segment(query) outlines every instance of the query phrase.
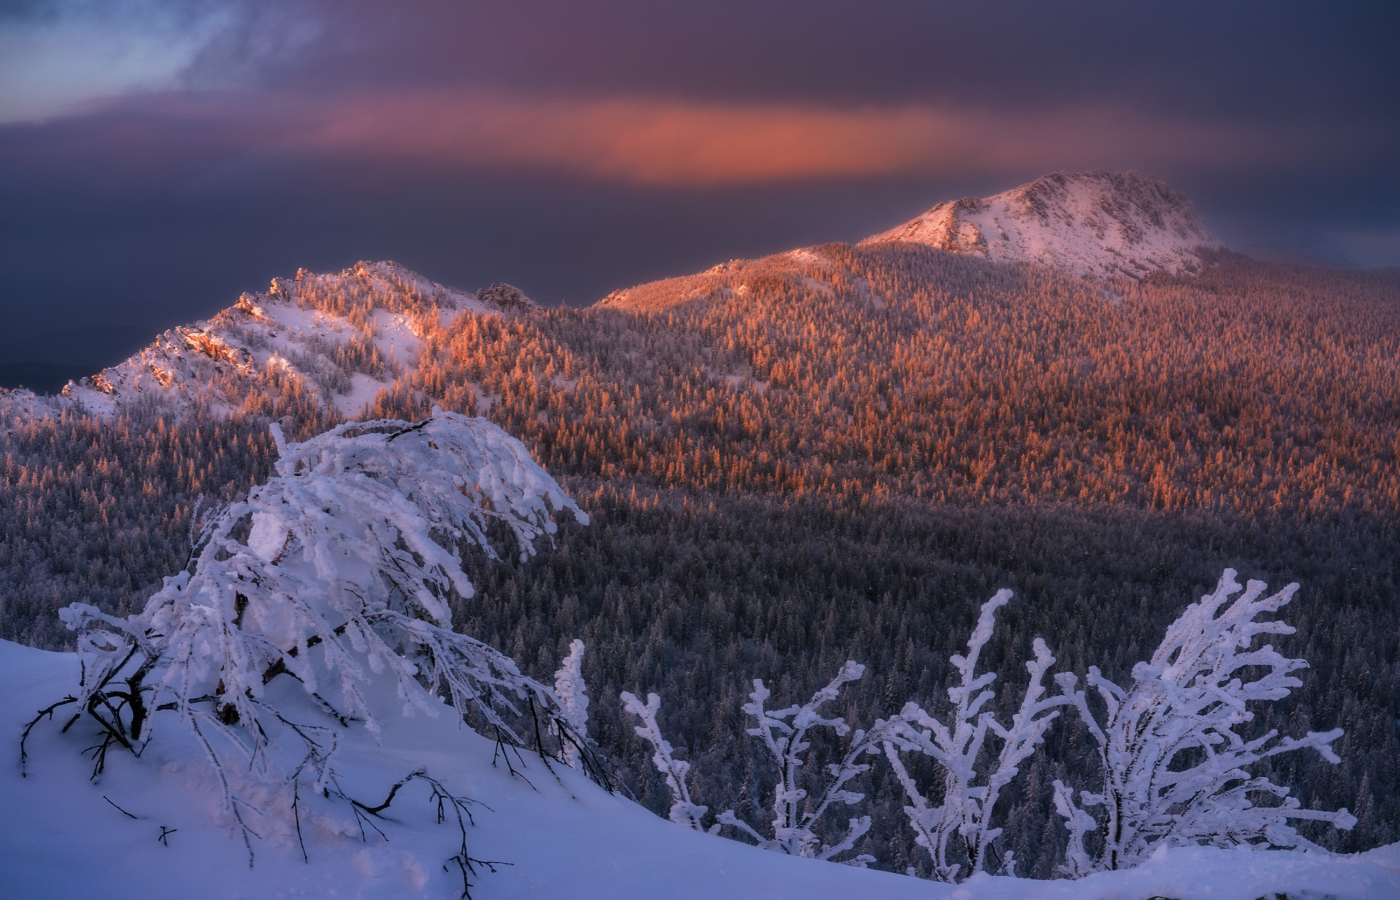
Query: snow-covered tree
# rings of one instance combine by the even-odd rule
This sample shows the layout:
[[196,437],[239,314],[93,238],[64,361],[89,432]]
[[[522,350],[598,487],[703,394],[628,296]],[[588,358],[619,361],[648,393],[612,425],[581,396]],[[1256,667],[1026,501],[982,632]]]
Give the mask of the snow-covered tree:
[[[1030,678],[1020,706],[1008,725],[1001,724],[993,713],[982,708],[996,696],[990,685],[997,679],[994,673],[976,674],[979,655],[994,632],[995,612],[1010,601],[1011,591],[1003,589],[984,604],[964,655],[950,657],[961,678],[958,684],[947,688],[954,710],[947,724],[911,701],[892,719],[876,721],[869,739],[880,744],[911,804],[904,807],[918,844],[930,852],[933,878],[951,883],[983,870],[1002,830],[992,824],[1000,792],[1017,776],[1020,764],[1034,752],[1066,699],[1046,696],[1043,676],[1055,661],[1042,639],[1034,640],[1035,658],[1027,663]],[[941,804],[923,794],[900,757],[900,752],[918,752],[935,759],[944,775]],[[1014,860],[1009,851],[998,862],[997,871],[1014,874]],[[993,757],[987,743],[989,736],[1001,742],[999,751]],[[966,855],[967,869],[955,861],[958,848]]]
[[[833,860],[850,851],[871,826],[870,816],[853,817],[834,844],[823,843],[816,829],[830,810],[860,803],[865,795],[845,789],[850,780],[870,768],[857,760],[872,749],[863,730],[853,732],[844,719],[823,717],[819,709],[837,698],[843,685],[861,679],[865,667],[849,660],[830,683],[804,704],[770,711],[766,705],[771,693],[760,679],[755,679],[750,699],[742,708],[757,724],[747,732],[761,740],[779,773],[772,804],[772,837],[766,837],[730,809],[718,815],[707,831],[716,834],[722,826],[731,826],[754,840],[760,848],[810,858]],[[706,830],[702,820],[709,807],[693,803],[685,779],[690,764],[674,758],[672,747],[662,737],[655,718],[660,702],[657,694],[650,694],[645,705],[629,692],[622,695],[624,708],[642,720],[635,732],[653,745],[653,762],[665,778],[672,797],[671,820],[698,830]],[[812,796],[803,785],[802,772],[810,745],[807,732],[816,727],[829,728],[841,737],[851,736],[841,760],[824,766],[826,774],[820,793]],[[842,861],[862,867],[876,860],[870,855],[864,854]]]
[[[439,411],[417,424],[393,420],[346,424],[299,444],[286,442],[272,425],[280,455],[274,477],[213,516],[199,535],[186,570],[168,578],[141,613],[122,619],[76,603],[61,614],[77,633],[83,678],[73,702],[104,730],[98,762],[113,745],[138,751],[152,738],[155,714],[170,712],[192,731],[221,780],[227,809],[248,839],[250,814],[267,815],[253,795],[295,797],[299,788],[336,795],[336,735],[356,722],[377,735],[384,715],[438,715],[445,707],[462,720],[474,719],[506,741],[526,742],[517,722],[532,723],[531,738],[543,753],[585,749],[582,691],[562,698],[553,689],[522,674],[510,657],[452,628],[450,598],[473,596],[459,553],[472,546],[495,558],[494,546],[511,537],[522,556],[533,553],[535,540],[555,533],[553,517],[567,510],[583,523],[588,519],[531,457],[524,446],[488,421]],[[552,734],[541,734],[540,719],[553,726]]]
[[1161,847],[1201,844],[1227,847],[1245,845],[1318,849],[1290,826],[1290,820],[1318,820],[1346,830],[1356,822],[1346,809],[1330,812],[1303,809],[1288,789],[1249,772],[1250,765],[1279,754],[1311,747],[1332,763],[1340,762],[1330,745],[1343,734],[1341,729],[1282,739],[1275,729],[1248,740],[1236,728],[1254,719],[1249,703],[1282,699],[1302,683],[1290,673],[1307,667],[1306,660],[1283,657],[1271,644],[1254,646],[1259,635],[1290,634],[1295,630],[1282,621],[1257,619],[1286,605],[1299,587],[1296,583],[1265,597],[1266,584],[1251,580],[1243,589],[1230,568],[1225,570],[1215,590],[1190,606],[1172,625],[1150,660],[1134,666],[1132,686],[1126,690],[1089,668],[1087,697],[1072,673],[1056,676],[1096,743],[1104,781],[1099,792],[1082,791],[1077,804],[1072,789],[1056,781],[1056,806],[1070,832],[1067,874],[1133,867]]

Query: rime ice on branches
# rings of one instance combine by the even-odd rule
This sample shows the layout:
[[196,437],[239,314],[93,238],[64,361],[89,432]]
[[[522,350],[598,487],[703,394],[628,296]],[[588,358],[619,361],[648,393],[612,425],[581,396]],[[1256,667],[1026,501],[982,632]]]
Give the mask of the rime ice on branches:
[[452,629],[450,599],[473,594],[458,553],[472,545],[494,558],[493,526],[503,526],[523,557],[534,552],[534,541],[555,533],[554,517],[567,510],[583,523],[588,519],[518,442],[487,421],[439,411],[419,424],[391,420],[346,424],[302,443],[286,443],[273,425],[280,455],[275,475],[242,501],[221,509],[198,535],[187,570],[167,579],[140,614],[122,619],[78,603],[61,613],[78,638],[84,676],[73,702],[101,725],[112,743],[137,751],[150,739],[152,715],[170,710],[192,731],[221,779],[227,809],[248,838],[250,813],[265,815],[246,785],[256,782],[294,803],[299,787],[335,796],[338,734],[361,725],[377,735],[385,715],[437,715],[446,707],[462,720],[472,715],[506,739],[521,742],[517,722],[530,721],[538,745],[541,719],[552,727],[551,736],[577,754],[587,745],[582,730],[584,696],[561,699],[551,687],[523,675],[509,656]]
[[[842,806],[852,806],[864,801],[865,794],[845,789],[850,781],[870,768],[857,760],[871,750],[863,730],[852,731],[843,719],[822,717],[819,709],[836,698],[844,685],[861,679],[866,667],[849,660],[826,687],[815,693],[808,703],[770,711],[765,705],[772,694],[760,679],[753,680],[754,690],[742,708],[757,724],[747,733],[761,739],[779,775],[773,796],[772,838],[765,837],[754,826],[738,818],[732,809],[719,814],[707,833],[717,834],[722,826],[731,826],[754,840],[760,848],[790,855],[837,861],[861,867],[877,860],[866,853],[842,861],[836,858],[852,850],[871,827],[870,815],[849,818],[846,829],[833,844],[823,843],[817,829],[827,813]],[[690,763],[674,758],[672,746],[663,739],[656,717],[661,699],[653,692],[644,704],[633,694],[625,692],[621,695],[625,709],[642,720],[634,731],[654,747],[653,763],[665,779],[673,801],[669,818],[695,830],[706,830],[702,820],[709,807],[693,803],[686,780]],[[819,792],[812,796],[803,785],[802,769],[807,762],[808,732],[815,727],[828,728],[849,740],[841,761],[824,765],[826,777]]]
[[1214,591],[1191,606],[1173,623],[1151,659],[1133,667],[1133,685],[1127,691],[1102,676],[1096,667],[1089,668],[1088,685],[1100,701],[1094,707],[1071,673],[1056,676],[1096,742],[1104,780],[1099,792],[1082,791],[1077,804],[1072,789],[1056,780],[1056,806],[1070,833],[1066,873],[1074,875],[1138,865],[1158,848],[1198,844],[1319,849],[1296,832],[1289,820],[1319,820],[1347,830],[1357,821],[1344,809],[1334,812],[1303,809],[1288,789],[1247,771],[1249,766],[1279,754],[1311,747],[1333,764],[1341,761],[1330,745],[1343,735],[1341,729],[1284,739],[1274,729],[1248,741],[1235,729],[1254,718],[1249,702],[1281,700],[1302,683],[1290,674],[1309,665],[1305,660],[1284,657],[1269,644],[1253,648],[1257,635],[1292,634],[1294,629],[1281,620],[1256,621],[1261,614],[1276,612],[1293,598],[1297,583],[1265,597],[1266,584],[1252,580],[1243,588],[1227,568]]
[[[1041,638],[1034,639],[1035,658],[1026,664],[1030,677],[1020,708],[1007,727],[983,707],[995,698],[995,673],[976,674],[980,653],[993,634],[996,610],[1010,602],[1011,590],[1001,590],[983,605],[965,655],[953,655],[951,661],[961,676],[959,683],[947,689],[955,710],[947,724],[912,702],[888,721],[878,721],[871,731],[871,742],[878,742],[911,803],[904,808],[918,843],[931,854],[934,879],[949,882],[959,881],[963,865],[952,861],[958,843],[967,861],[966,876],[982,871],[1002,829],[991,824],[1000,793],[1018,774],[1020,764],[1035,752],[1066,699],[1046,696],[1042,679],[1055,660]],[[899,755],[901,751],[925,754],[937,762],[944,775],[942,804],[932,801],[920,790]],[[1008,851],[997,868],[1006,874],[1014,874],[1014,861]],[[987,743],[990,736],[1000,741],[1000,751],[993,756]]]

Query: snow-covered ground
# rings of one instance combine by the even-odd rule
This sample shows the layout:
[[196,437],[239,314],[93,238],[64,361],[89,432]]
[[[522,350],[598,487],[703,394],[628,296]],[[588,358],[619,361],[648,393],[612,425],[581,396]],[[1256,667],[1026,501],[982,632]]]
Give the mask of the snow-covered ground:
[[[1135,900],[1158,896],[1190,900],[1252,900],[1273,893],[1342,900],[1392,900],[1400,896],[1400,844],[1347,858],[1276,851],[1176,850],[1165,852],[1137,869],[1054,883],[982,876],[957,887],[773,853],[677,826],[594,784],[572,769],[525,754],[511,760],[520,776],[513,776],[490,741],[454,724],[451,714],[433,718],[385,720],[381,746],[364,729],[353,729],[339,752],[345,793],[378,803],[394,782],[423,767],[453,792],[476,801],[466,838],[472,857],[506,863],[472,877],[474,898],[806,898],[928,898],[956,900]],[[459,896],[462,878],[450,861],[462,838],[452,818],[440,825],[426,785],[410,784],[399,795],[365,839],[346,805],[303,795],[300,823],[309,862],[303,860],[292,819],[273,816],[262,822],[253,865],[220,810],[221,791],[190,734],[175,721],[157,723],[159,737],[139,759],[113,751],[100,778],[89,780],[94,765],[81,751],[94,743],[91,724],[80,722],[64,735],[64,713],[33,728],[26,777],[20,777],[19,738],[27,720],[78,685],[77,657],[0,643],[0,745],[8,748],[0,779],[0,896],[31,899],[87,897],[122,898],[446,898]]]
[[918,218],[862,242],[900,241],[925,244],[953,252],[979,255],[991,260],[1035,262],[1086,275],[1125,275],[1136,278],[1158,269],[1176,273],[1198,266],[1198,248],[1221,245],[1196,214],[1187,199],[1159,179],[1134,172],[1093,172],[1080,174],[1056,173],[991,197],[962,199],[938,204]]

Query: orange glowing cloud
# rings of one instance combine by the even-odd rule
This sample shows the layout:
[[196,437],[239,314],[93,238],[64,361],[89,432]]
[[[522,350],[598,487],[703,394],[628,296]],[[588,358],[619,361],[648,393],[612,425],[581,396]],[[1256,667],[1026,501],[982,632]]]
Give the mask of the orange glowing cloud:
[[1150,119],[1115,110],[1089,109],[1049,114],[980,113],[921,107],[841,109],[785,105],[729,105],[630,100],[560,101],[473,92],[464,94],[379,95],[321,109],[303,116],[287,136],[286,148],[319,153],[333,151],[474,166],[526,166],[565,170],[591,177],[650,185],[696,185],[957,172],[974,174],[1020,167],[1063,168],[1113,165],[1126,158],[1139,166],[1236,158],[1266,150],[1262,140],[1229,128]]
[[163,111],[183,117],[245,123],[242,132],[254,151],[312,158],[343,157],[435,166],[551,170],[594,179],[652,186],[696,186],[892,176],[997,174],[1009,171],[1134,167],[1150,170],[1174,166],[1286,165],[1338,156],[1348,144],[1341,134],[1281,135],[1229,124],[1166,118],[1101,107],[1046,111],[975,111],[925,106],[846,108],[775,104],[731,104],[629,99],[564,100],[470,90],[384,93],[330,99],[288,95],[246,103],[234,97],[172,96]]

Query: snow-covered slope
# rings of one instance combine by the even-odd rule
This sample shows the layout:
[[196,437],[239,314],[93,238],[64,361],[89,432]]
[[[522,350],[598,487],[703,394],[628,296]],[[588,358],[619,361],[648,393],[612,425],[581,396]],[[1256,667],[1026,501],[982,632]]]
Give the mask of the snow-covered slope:
[[916,219],[861,242],[867,244],[890,241],[920,243],[953,252],[979,255],[991,260],[1035,262],[1087,275],[1124,275],[1136,278],[1160,269],[1176,274],[1199,266],[1198,248],[1222,246],[1194,211],[1186,197],[1156,177],[1130,172],[1097,171],[1079,174],[1055,173],[988,198],[968,198],[940,203]]
[[[99,414],[154,400],[180,411],[195,407],[226,414],[244,409],[261,395],[280,393],[291,376],[324,408],[355,416],[415,360],[428,322],[444,323],[460,311],[483,314],[526,311],[534,306],[517,288],[499,284],[475,293],[454,291],[391,262],[362,262],[339,273],[318,275],[301,271],[292,279],[274,279],[268,291],[243,295],[236,304],[205,321],[170,329],[128,360],[66,386],[61,397],[37,398],[26,391],[0,391],[0,413],[54,412],[74,403]],[[943,202],[917,219],[861,243],[913,242],[988,259],[1038,262],[1082,275],[1144,275],[1157,269],[1177,273],[1197,268],[1201,246],[1221,246],[1182,196],[1157,178],[1134,173],[1052,174],[993,197]],[[670,279],[615,292],[599,302],[598,306],[654,311],[692,300],[742,295],[750,289],[745,274],[803,277],[808,286],[830,291],[814,274],[827,268],[821,253],[808,248],[755,261],[734,260],[699,275]]]
[[334,407],[341,415],[355,416],[417,358],[425,328],[432,322],[445,323],[460,312],[489,314],[533,308],[533,304],[511,285],[496,285],[474,294],[449,289],[392,262],[361,262],[343,272],[317,275],[300,270],[293,279],[274,279],[268,291],[242,295],[236,303],[209,319],[168,330],[128,360],[65,387],[61,397],[37,398],[25,391],[1,392],[0,402],[14,409],[57,410],[73,402],[104,416],[126,405],[155,401],[168,404],[176,413],[197,406],[223,414],[241,410],[256,393],[278,393],[289,376],[296,376],[324,408]]
[[[1079,174],[1056,173],[994,196],[944,202],[908,223],[859,242],[876,253],[889,242],[915,243],[986,260],[1040,263],[1073,276],[1122,276],[1140,278],[1156,270],[1179,274],[1201,269],[1201,249],[1223,247],[1196,214],[1187,198],[1157,178],[1135,172],[1095,172]],[[687,303],[742,299],[794,288],[831,294],[837,283],[851,285],[855,302],[881,307],[885,301],[869,292],[865,279],[835,263],[821,247],[806,247],[754,260],[733,259],[697,274],[660,280],[615,291],[597,302],[598,307],[637,312],[659,312]]]
[[[729,898],[989,900],[1115,900],[1168,896],[1182,900],[1250,900],[1276,892],[1351,900],[1391,900],[1400,895],[1400,844],[1347,858],[1274,851],[1173,850],[1135,870],[1099,874],[1077,882],[978,877],[958,887],[774,853],[674,825],[556,763],[550,768],[528,753],[514,761],[516,777],[495,754],[496,745],[444,717],[385,720],[381,744],[362,727],[349,731],[340,751],[347,792],[380,800],[395,781],[424,766],[451,790],[477,801],[466,835],[471,856],[503,863],[473,879],[475,898]],[[168,722],[140,759],[113,751],[104,774],[90,781],[93,763],[80,752],[93,742],[89,721],[62,733],[63,716],[36,725],[29,740],[28,777],[20,776],[18,741],[27,720],[77,686],[78,660],[74,655],[43,652],[0,641],[0,745],[7,749],[0,770],[0,894],[37,900],[93,896],[116,900],[259,898],[449,898],[459,896],[461,881],[454,865],[444,870],[462,838],[451,819],[441,825],[425,788],[404,788],[382,820],[362,838],[351,812],[305,796],[300,822],[308,859],[303,860],[293,821],[270,821],[254,847],[254,865],[221,812],[218,783],[186,728]]]

